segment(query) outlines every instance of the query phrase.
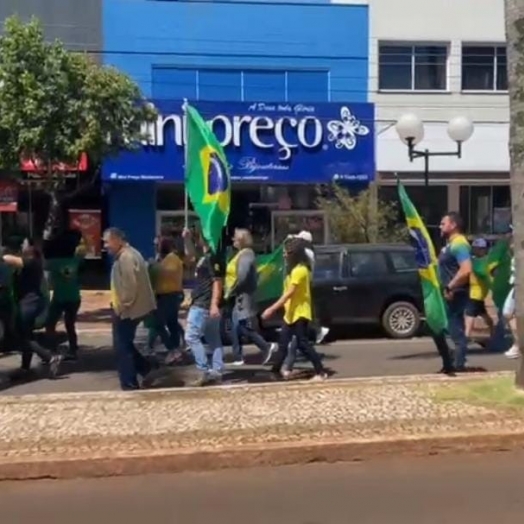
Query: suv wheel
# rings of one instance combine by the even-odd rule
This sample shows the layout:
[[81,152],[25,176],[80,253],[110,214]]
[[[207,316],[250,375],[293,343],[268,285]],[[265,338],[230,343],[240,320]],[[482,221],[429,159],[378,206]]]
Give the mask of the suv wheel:
[[391,304],[387,307],[382,316],[382,326],[390,337],[399,339],[412,338],[417,332],[421,323],[420,315],[416,307],[409,302],[399,301]]

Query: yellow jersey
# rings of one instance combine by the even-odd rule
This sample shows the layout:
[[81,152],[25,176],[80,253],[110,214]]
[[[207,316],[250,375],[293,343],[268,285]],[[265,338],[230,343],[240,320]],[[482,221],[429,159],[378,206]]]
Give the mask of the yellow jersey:
[[174,253],[169,253],[159,264],[158,269],[159,269],[155,284],[155,290],[156,294],[166,294],[179,292],[183,292],[183,261]]
[[311,280],[309,268],[302,264],[297,264],[286,278],[284,282],[284,293],[288,292],[291,286],[295,286],[295,291],[292,296],[288,299],[284,305],[284,322],[289,325],[301,319],[312,321],[312,308],[310,284]]
[[486,283],[481,281],[472,271],[470,275],[469,286],[469,295],[470,299],[474,300],[478,300],[482,301],[485,300],[489,292],[489,289]]
[[227,297],[230,291],[237,282],[238,274],[238,261],[240,256],[246,249],[241,249],[235,254],[227,264],[226,268],[225,281],[225,293]]

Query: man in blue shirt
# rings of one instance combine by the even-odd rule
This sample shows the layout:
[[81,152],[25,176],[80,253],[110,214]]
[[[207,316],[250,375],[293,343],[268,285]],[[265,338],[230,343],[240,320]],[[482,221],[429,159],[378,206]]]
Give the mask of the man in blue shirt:
[[[464,317],[469,295],[469,280],[472,269],[471,252],[470,244],[462,232],[463,223],[459,214],[455,212],[450,212],[442,218],[440,226],[441,236],[446,239],[446,245],[439,254],[438,265],[439,278],[443,289],[443,293],[447,304],[448,322],[449,333],[455,345],[455,355],[453,368],[457,371],[466,371],[467,339],[465,333]],[[442,357],[442,340],[435,340]],[[444,362],[444,368],[450,368],[450,362]],[[444,369],[446,373],[453,369]]]

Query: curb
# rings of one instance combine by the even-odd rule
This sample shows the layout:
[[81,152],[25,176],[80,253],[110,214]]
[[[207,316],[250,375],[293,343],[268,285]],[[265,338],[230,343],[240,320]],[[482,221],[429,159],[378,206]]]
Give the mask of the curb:
[[264,447],[246,447],[240,450],[228,449],[174,453],[170,450],[146,456],[134,455],[118,457],[95,457],[84,459],[65,459],[24,461],[0,463],[0,481],[51,479],[93,478],[154,474],[179,473],[189,471],[208,471],[238,468],[286,466],[311,463],[358,462],[395,456],[413,457],[473,453],[512,451],[518,448],[524,448],[524,433],[507,433],[503,434],[471,435],[466,434],[449,436],[421,438],[408,438],[389,440],[358,442],[330,442],[315,444],[308,443],[269,445]]

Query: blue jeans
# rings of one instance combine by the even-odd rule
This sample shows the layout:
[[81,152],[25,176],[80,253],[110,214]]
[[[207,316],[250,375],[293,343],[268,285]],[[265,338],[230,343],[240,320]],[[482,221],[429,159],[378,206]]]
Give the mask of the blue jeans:
[[[209,315],[209,310],[198,306],[191,306],[188,313],[185,336],[185,341],[192,352],[194,357],[197,369],[206,374],[210,372],[217,374],[221,374],[223,369],[223,349],[220,330],[220,317],[212,319]],[[208,347],[208,352],[201,339],[204,338]]]
[[451,300],[447,302],[448,325],[449,333],[455,347],[455,368],[460,369],[464,367],[466,363],[467,343],[467,339],[465,333],[464,317],[466,307],[468,303],[468,293],[464,292],[460,292],[455,294]]
[[237,309],[233,308],[231,315],[232,326],[231,330],[232,348],[233,355],[235,360],[242,360],[243,356],[243,350],[241,342],[242,336],[250,342],[254,344],[260,351],[265,352],[269,351],[270,345],[255,328],[254,328],[250,319],[239,319]]
[[183,293],[169,293],[165,294],[157,295],[156,329],[157,334],[161,339],[163,344],[169,351],[180,347],[181,338],[184,336],[184,331],[178,320],[179,310],[184,298]]
[[134,342],[136,331],[141,319],[122,319],[113,313],[112,324],[113,345],[116,352],[117,360],[117,366],[120,383],[122,390],[132,390],[139,389],[137,374],[143,377],[148,374],[151,369],[150,365],[144,356],[135,347]]

